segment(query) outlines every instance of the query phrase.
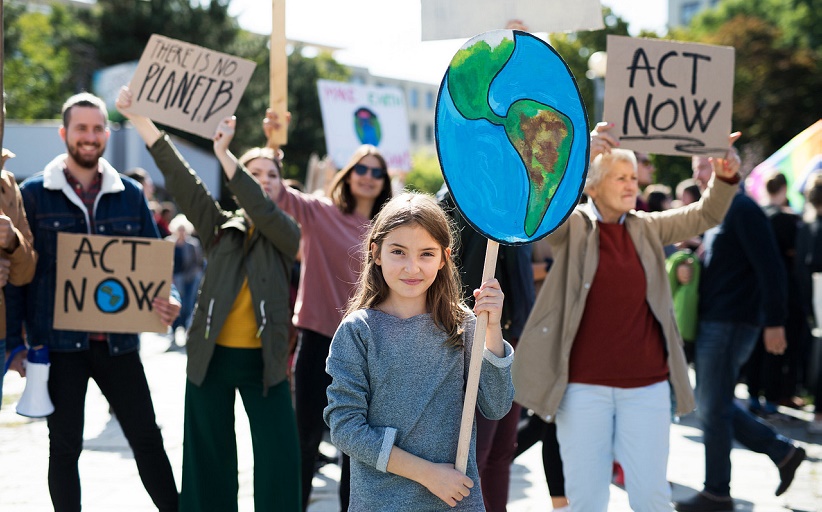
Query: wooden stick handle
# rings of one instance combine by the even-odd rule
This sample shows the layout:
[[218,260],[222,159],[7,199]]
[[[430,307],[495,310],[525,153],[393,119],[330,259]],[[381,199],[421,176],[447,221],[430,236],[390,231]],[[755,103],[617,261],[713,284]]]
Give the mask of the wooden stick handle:
[[[467,466],[477,398],[479,381],[489,315],[488,312],[483,312],[478,315],[475,329],[463,409],[460,430],[455,468],[464,474],[467,474]],[[499,244],[492,240],[488,240],[482,278],[483,283],[494,277],[496,267]]]
[[287,109],[287,65],[285,25],[285,8],[286,0],[272,0],[272,29],[270,39],[270,106],[278,115],[280,121],[281,129],[272,130],[268,143],[269,147],[278,148],[287,143],[287,125],[285,121]]

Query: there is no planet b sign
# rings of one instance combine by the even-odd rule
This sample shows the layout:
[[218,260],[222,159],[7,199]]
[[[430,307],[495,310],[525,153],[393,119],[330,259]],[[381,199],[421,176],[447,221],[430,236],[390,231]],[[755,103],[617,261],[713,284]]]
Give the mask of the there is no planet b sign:
[[589,137],[586,111],[575,80],[566,63],[550,45],[527,32],[511,30],[497,30],[481,34],[469,40],[453,57],[439,90],[435,124],[438,155],[445,180],[460,212],[473,227],[488,238],[507,245],[516,245],[533,242],[549,234],[562,224],[576,205],[582,192],[588,167]]

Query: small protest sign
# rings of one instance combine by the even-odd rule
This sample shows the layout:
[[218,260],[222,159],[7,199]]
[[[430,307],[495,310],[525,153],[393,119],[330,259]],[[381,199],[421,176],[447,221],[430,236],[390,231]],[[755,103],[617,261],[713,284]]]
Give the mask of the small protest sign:
[[532,32],[563,32],[583,30],[598,30],[604,28],[600,0],[576,0],[572,2],[549,2],[542,0],[509,0],[505,1],[493,0],[421,0],[421,37],[423,41],[470,37],[483,32],[507,27],[509,22],[516,20],[522,23]]
[[174,242],[150,238],[130,237],[115,237],[58,232],[54,320],[54,328],[64,330],[131,333],[144,332],[166,332],[167,328],[153,310],[152,301],[157,296],[168,298],[171,292]]
[[710,45],[608,35],[607,41],[608,57],[605,82],[604,121],[616,124],[610,133],[618,136],[622,147],[649,153],[673,155],[699,155],[722,156],[727,151],[732,115],[735,52],[733,48]]
[[369,86],[325,80],[318,80],[318,88],[327,150],[335,165],[339,168],[344,166],[358,146],[365,144],[371,144],[377,147],[385,158],[389,168],[401,170],[411,170],[410,141],[405,98],[402,90],[398,88]]
[[132,111],[164,124],[210,139],[214,135],[218,123],[225,117],[233,115],[255,68],[256,64],[251,61],[155,34],[149,40],[129,86],[134,95]]

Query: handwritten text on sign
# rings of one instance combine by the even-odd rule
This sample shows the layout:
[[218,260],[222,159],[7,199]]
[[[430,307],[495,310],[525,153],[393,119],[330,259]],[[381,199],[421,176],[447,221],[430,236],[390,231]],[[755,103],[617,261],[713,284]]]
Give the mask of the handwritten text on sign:
[[155,121],[208,138],[212,138],[220,120],[234,113],[256,65],[251,61],[154,34],[148,42],[129,86],[134,95],[133,112],[147,116]]
[[153,298],[158,297],[170,297],[174,246],[173,242],[156,239],[132,237],[112,237],[93,235],[58,233],[54,325],[56,329],[102,332],[166,332],[167,328],[161,323],[152,306]]
[[405,99],[401,89],[393,87],[379,87],[337,82],[325,80],[317,80],[325,136],[328,153],[337,167],[341,168],[345,165],[353,152],[362,144],[371,144],[377,147],[385,158],[389,168],[407,170],[411,169],[410,139]]
[[727,47],[615,36],[607,36],[608,59],[605,83],[604,121],[616,124],[610,132],[619,137],[622,147],[650,153],[674,155],[691,155],[698,154],[720,156],[727,150],[728,135],[731,131],[734,70],[734,48]]

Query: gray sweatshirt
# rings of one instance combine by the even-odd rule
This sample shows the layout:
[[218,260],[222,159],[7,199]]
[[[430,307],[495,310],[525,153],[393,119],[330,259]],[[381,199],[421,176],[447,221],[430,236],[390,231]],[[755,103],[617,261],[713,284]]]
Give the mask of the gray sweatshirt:
[[[446,503],[414,481],[385,472],[393,445],[434,463],[455,463],[464,395],[476,317],[471,313],[464,323],[464,349],[445,347],[446,334],[436,327],[428,313],[403,319],[372,309],[355,311],[344,319],[333,338],[326,370],[333,380],[327,391],[329,405],[324,409],[324,418],[331,430],[332,443],[351,457],[351,485],[350,512],[452,510]],[[510,409],[514,392],[510,369],[513,359],[513,348],[505,342],[505,357],[501,358],[484,349],[477,404],[482,414],[490,419],[500,419]],[[455,510],[484,511],[475,456],[476,425],[472,432],[467,474],[474,482],[471,494],[459,502]]]

